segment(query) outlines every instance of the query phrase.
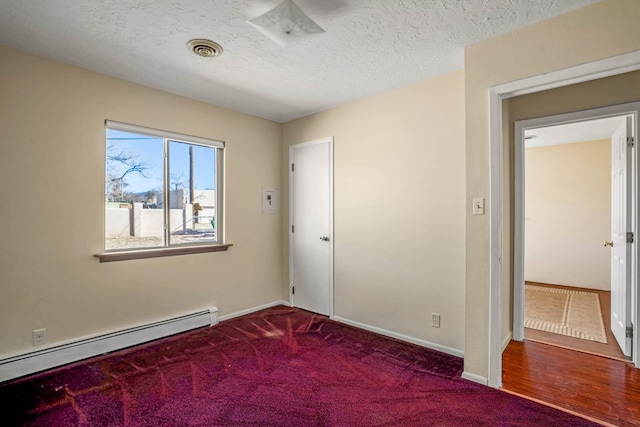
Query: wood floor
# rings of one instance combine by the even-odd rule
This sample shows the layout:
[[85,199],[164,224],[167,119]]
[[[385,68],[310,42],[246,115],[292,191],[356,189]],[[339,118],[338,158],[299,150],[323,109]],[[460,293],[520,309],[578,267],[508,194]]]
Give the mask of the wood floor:
[[618,426],[640,426],[640,371],[630,363],[531,341],[518,342],[512,341],[503,354],[503,389],[535,399]]
[[511,341],[503,354],[503,389],[531,398],[617,426],[640,426],[640,369],[636,369],[624,356],[610,331],[610,292],[600,291],[599,295],[607,336],[608,344],[604,344],[525,328],[525,342]]

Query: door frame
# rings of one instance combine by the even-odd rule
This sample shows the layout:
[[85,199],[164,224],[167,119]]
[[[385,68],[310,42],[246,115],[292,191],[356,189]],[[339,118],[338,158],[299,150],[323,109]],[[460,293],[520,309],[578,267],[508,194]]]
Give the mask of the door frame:
[[[525,131],[540,128],[570,123],[578,123],[600,118],[633,116],[634,135],[637,139],[638,131],[638,119],[640,115],[640,102],[629,103],[556,115],[518,121],[515,122],[514,143],[514,191],[514,241],[513,246],[514,258],[513,281],[514,279],[513,300],[513,339],[517,341],[524,341],[525,285],[525,274],[524,270],[525,256],[525,172]],[[637,272],[637,259],[635,255],[636,245],[632,245],[632,254],[630,259],[632,291],[631,298],[637,293],[637,284],[635,280]],[[638,202],[635,191],[631,191],[632,198],[631,202],[632,213],[636,218],[632,218],[633,228],[637,231],[637,210]],[[632,156],[631,178],[633,183],[638,183],[638,170],[635,156]],[[631,317],[635,318],[632,310]],[[632,183],[632,189],[636,187]]]
[[[502,237],[504,222],[502,217],[503,165],[502,133],[503,129],[503,113],[502,104],[503,100],[522,95],[529,94],[638,70],[640,69],[640,50],[625,54],[588,63],[489,87],[488,91],[489,111],[489,240],[488,250],[489,262],[488,270],[489,292],[489,314],[487,357],[487,385],[499,389],[502,384],[503,318],[502,293],[503,289],[502,276]],[[638,317],[636,312],[634,325],[633,362],[638,368],[640,361],[638,355]],[[640,298],[636,293],[635,298],[635,307],[639,306]],[[635,262],[640,251],[636,251]],[[635,150],[637,159],[639,150]]]
[[289,301],[292,306],[295,306],[295,297],[292,291],[293,287],[293,234],[291,231],[294,224],[293,207],[293,183],[294,173],[292,169],[294,150],[307,147],[314,145],[329,143],[329,240],[329,270],[329,288],[330,310],[329,317],[333,319],[334,313],[334,137],[331,136],[289,146],[288,167],[289,186],[288,190],[289,196],[289,220],[288,224],[289,246],[288,263],[289,261]]

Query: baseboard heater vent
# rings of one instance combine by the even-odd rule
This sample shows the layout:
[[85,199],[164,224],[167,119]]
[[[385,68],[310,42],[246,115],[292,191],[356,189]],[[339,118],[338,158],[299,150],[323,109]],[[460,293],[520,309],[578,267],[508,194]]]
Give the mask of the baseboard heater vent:
[[90,336],[30,352],[23,353],[0,359],[0,382],[9,380],[91,357],[107,353],[201,327],[218,324],[218,311],[216,307],[211,307],[200,311],[171,318],[98,335]]

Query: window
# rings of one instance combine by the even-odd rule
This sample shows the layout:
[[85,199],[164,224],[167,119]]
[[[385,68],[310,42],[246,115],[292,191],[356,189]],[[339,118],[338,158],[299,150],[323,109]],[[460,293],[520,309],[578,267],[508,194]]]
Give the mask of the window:
[[219,244],[223,243],[222,234],[223,142],[210,140],[108,121],[106,126],[105,209],[105,251],[109,252]]

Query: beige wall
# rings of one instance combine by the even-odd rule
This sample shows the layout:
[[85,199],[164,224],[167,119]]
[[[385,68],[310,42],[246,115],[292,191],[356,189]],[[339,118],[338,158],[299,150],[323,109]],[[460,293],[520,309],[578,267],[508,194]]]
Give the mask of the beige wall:
[[[0,244],[0,355],[31,350],[31,330],[46,327],[48,344],[167,317],[215,305],[223,315],[282,299],[281,215],[261,215],[261,186],[281,187],[281,125],[29,55],[0,47],[0,190],[2,229]],[[93,255],[103,251],[105,119],[123,122],[226,141],[226,241],[235,245],[227,252],[201,254],[100,264]]]
[[[636,17],[640,15],[640,0],[607,0],[466,48],[465,53],[466,187],[466,251],[465,372],[485,378],[488,373],[489,277],[489,216],[471,216],[471,199],[475,197],[487,197],[489,190],[489,121],[488,90],[492,86],[638,50],[640,49],[640,32],[636,31]],[[510,257],[511,248],[507,246],[502,258]],[[511,177],[511,171],[505,171],[503,177]],[[510,120],[516,120],[511,109]],[[502,233],[511,233],[509,226]]]
[[507,100],[511,124],[510,128],[511,134],[513,140],[514,125],[515,121],[548,116],[633,102],[640,100],[640,71],[635,71],[609,77],[549,90],[512,98]]
[[600,140],[525,149],[525,280],[529,281],[604,290],[610,290],[610,249],[603,246],[603,241],[610,239],[611,221],[611,140]]
[[[288,146],[334,135],[335,182],[335,315],[458,350],[464,349],[464,132],[464,76],[462,71],[447,75],[284,124],[282,161],[288,160]],[[430,328],[431,312],[442,314],[442,328]],[[288,253],[286,225],[283,234],[283,253]],[[283,175],[283,190],[287,188],[287,176]],[[283,272],[288,272],[286,256]],[[287,192],[283,191],[283,200],[287,200]]]

